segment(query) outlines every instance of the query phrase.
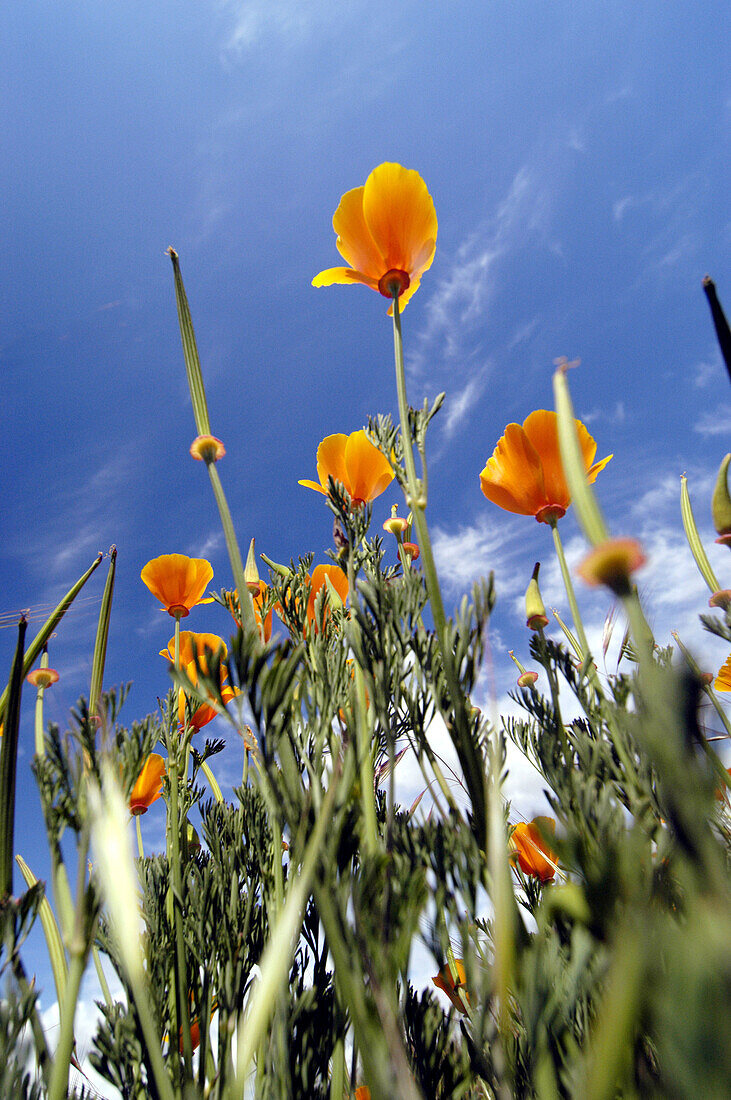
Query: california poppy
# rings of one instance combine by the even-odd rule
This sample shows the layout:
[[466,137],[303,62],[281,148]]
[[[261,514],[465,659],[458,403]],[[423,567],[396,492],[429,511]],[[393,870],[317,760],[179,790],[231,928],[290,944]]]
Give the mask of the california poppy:
[[[217,635],[209,633],[201,633],[189,631],[181,631],[179,637],[179,654],[181,667],[185,667],[194,660],[197,653],[199,660],[199,664],[203,660],[206,648],[216,653],[220,652],[222,657],[227,656],[227,647],[223,639]],[[175,647],[175,637],[169,640],[167,648],[160,651],[160,655],[171,661],[174,661]]]
[[419,286],[421,277],[431,265],[435,254],[438,225],[433,201],[421,176],[415,171],[394,163],[383,163],[371,172],[364,185],[347,192],[342,196],[333,218],[337,249],[350,266],[330,268],[319,273],[312,281],[315,287],[360,282],[390,298],[397,289],[401,307],[405,305]]
[[317,471],[319,483],[308,479],[300,480],[299,484],[324,494],[328,494],[328,478],[342,482],[354,505],[372,501],[386,489],[393,479],[394,473],[386,457],[368,439],[364,430],[359,430],[348,435],[336,434],[326,437],[319,445],[317,451]]
[[[309,578],[310,588],[307,610],[307,618],[309,625],[315,621],[315,602],[321,588],[329,581],[343,605],[348,597],[348,582],[347,577],[341,569],[335,564],[322,564],[315,567],[312,574]],[[328,601],[332,598],[328,590]]]
[[551,850],[543,838],[543,834],[548,833],[554,834],[556,821],[547,817],[537,817],[531,823],[521,822],[514,827],[510,837],[510,844],[515,858],[524,874],[538,878],[543,883],[550,881],[555,875],[557,867],[557,856]]
[[167,554],[154,559],[147,563],[141,572],[141,578],[150,591],[163,605],[170,615],[176,618],[187,617],[191,608],[200,603],[212,601],[203,599],[203,593],[213,577],[213,570],[209,562],[204,559],[190,558],[181,554]]
[[[564,515],[571,500],[561,461],[556,413],[548,410],[537,410],[530,414],[521,425],[514,423],[508,425],[480,476],[482,492],[491,502],[512,513],[532,515],[540,522],[553,523]],[[582,423],[576,419],[576,428],[589,482],[593,483],[599,473],[611,459],[611,455],[592,465],[596,450],[596,443]]]
[[[466,973],[462,959],[454,959],[454,967],[458,979],[453,978],[452,970],[449,965],[440,970],[439,974],[432,978],[432,982],[447,995],[454,1006],[461,1012],[465,1013],[465,1005],[460,993],[466,982]],[[464,988],[464,997],[469,1005],[469,996]]]
[[129,802],[130,815],[136,816],[146,813],[152,803],[161,797],[162,791],[162,779],[166,771],[163,759],[159,754],[152,753],[147,758],[131,792]]

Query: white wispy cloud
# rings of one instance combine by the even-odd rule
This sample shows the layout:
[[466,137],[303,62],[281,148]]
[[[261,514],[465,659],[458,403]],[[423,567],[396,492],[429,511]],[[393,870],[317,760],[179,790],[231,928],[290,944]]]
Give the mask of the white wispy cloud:
[[693,426],[694,431],[703,436],[731,436],[731,404],[722,404],[704,413]]
[[456,430],[475,405],[485,388],[486,370],[484,369],[472,377],[462,389],[456,393],[449,393],[445,401],[445,414],[442,424],[443,435],[447,439],[451,439]]
[[344,17],[352,18],[361,6],[356,0],[351,0],[346,7],[335,0],[308,0],[307,4],[298,0],[219,0],[219,7],[222,11],[225,30],[223,50],[224,56],[237,59],[258,45],[262,40],[273,37],[290,44],[306,43],[322,24],[330,26],[334,20],[342,21]]

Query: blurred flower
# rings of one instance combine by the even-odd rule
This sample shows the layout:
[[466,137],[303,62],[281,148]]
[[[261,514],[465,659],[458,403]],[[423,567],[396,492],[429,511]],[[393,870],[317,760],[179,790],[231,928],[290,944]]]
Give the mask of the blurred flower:
[[[193,708],[188,718],[188,697],[182,687],[178,693],[178,721],[181,727],[187,722],[192,728],[194,732],[198,732],[206,725],[219,715],[219,711],[211,696],[211,702],[199,702],[193,698]],[[232,687],[225,682],[226,678],[225,672],[221,669],[221,681],[220,686],[222,702],[225,706],[234,698],[240,694],[239,689]],[[191,662],[185,666],[185,672],[195,687],[198,683],[198,676],[195,663]],[[204,672],[206,662],[198,660]]]
[[36,668],[27,674],[26,680],[38,689],[44,689],[55,683],[59,680],[59,673],[53,668],[48,667],[44,668]]
[[538,673],[534,671],[525,671],[518,676],[517,681],[517,685],[522,688],[527,687],[536,683],[538,678]]
[[342,197],[333,218],[333,227],[337,235],[336,248],[350,266],[330,268],[319,273],[312,281],[315,287],[361,282],[391,299],[396,288],[403,307],[419,286],[422,274],[431,266],[435,254],[438,225],[433,201],[421,176],[415,171],[394,163],[384,163],[373,170],[364,185],[347,192]]
[[717,676],[713,685],[715,690],[723,692],[731,692],[731,653],[719,671]]
[[432,978],[432,982],[447,995],[454,1006],[461,1012],[465,1013],[465,1005],[460,994],[460,990],[464,989],[464,996],[469,1005],[469,995],[464,987],[466,982],[466,973],[462,959],[454,959],[454,968],[458,977],[455,982],[450,966],[445,966],[438,975]]
[[513,856],[518,862],[524,874],[536,877],[543,883],[550,881],[555,875],[557,867],[557,856],[553,853],[544,840],[542,834],[555,832],[555,821],[547,817],[537,817],[531,823],[521,822],[514,827],[510,837],[510,844],[513,851]]
[[355,1091],[355,1100],[371,1100],[370,1090],[368,1086],[363,1085],[356,1088]]
[[629,589],[631,574],[645,564],[647,560],[638,541],[630,538],[615,538],[598,545],[581,561],[576,570],[585,582],[592,586],[604,585],[620,596],[625,595]]
[[[224,641],[220,636],[209,633],[200,633],[189,631],[181,631],[179,637],[180,666],[185,667],[194,660],[197,653],[200,665],[205,662],[205,652],[206,648],[217,654],[220,650],[222,658],[227,655],[227,647]],[[170,640],[166,649],[159,654],[172,662],[174,660],[175,642],[174,635]]]
[[419,547],[416,543],[410,542],[403,542],[402,547],[404,554],[409,558],[411,562],[418,560],[420,553]]
[[161,797],[162,791],[162,778],[166,772],[165,765],[162,757],[158,754],[152,753],[147,758],[131,792],[129,802],[130,815],[136,816],[146,813],[152,803]]
[[394,475],[390,464],[383,454],[368,440],[365,431],[359,430],[348,435],[336,434],[326,437],[317,448],[317,472],[320,484],[308,479],[300,480],[299,484],[324,494],[328,494],[328,477],[342,483],[349,495],[354,506],[372,501],[386,489],[393,479]]
[[225,448],[221,440],[211,435],[201,435],[194,440],[190,448],[190,453],[193,458],[200,461],[209,462],[216,462],[225,456],[226,452]]
[[209,562],[204,559],[190,558],[181,554],[167,554],[154,559],[147,563],[141,572],[141,578],[150,591],[163,605],[170,615],[176,618],[187,617],[191,608],[200,603],[210,603],[211,599],[203,599],[203,593],[213,577],[213,570]]
[[[570,503],[570,496],[562,467],[558,436],[557,416],[554,411],[538,410],[530,414],[521,425],[513,423],[508,425],[480,476],[482,492],[491,502],[512,513],[534,516],[540,522],[552,523],[563,516]],[[581,422],[575,422],[589,482],[593,484],[597,475],[611,459],[611,455],[592,465],[597,444]]]

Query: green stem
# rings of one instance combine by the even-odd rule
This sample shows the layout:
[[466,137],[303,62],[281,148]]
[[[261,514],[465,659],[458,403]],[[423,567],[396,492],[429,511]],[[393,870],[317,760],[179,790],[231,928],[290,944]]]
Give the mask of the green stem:
[[579,610],[572,581],[566,560],[561,539],[555,519],[550,525],[552,530],[554,544],[574,624],[582,653],[582,661],[591,660],[591,654]]
[[235,585],[238,595],[243,629],[245,633],[257,632],[257,627],[251,597],[245,582],[244,567],[231,515],[217,469],[215,461],[208,461],[207,466],[223,529]]
[[487,835],[487,796],[483,762],[478,748],[470,734],[467,710],[454,665],[453,654],[447,642],[447,622],[425,514],[426,500],[424,485],[417,479],[406,390],[404,357],[398,294],[393,292],[393,330],[397,391],[402,443],[406,473],[406,502],[412,513],[417,532],[426,587],[445,676],[452,702],[453,715],[444,717],[463,772],[470,796],[475,830],[479,846],[484,849]]
[[208,780],[216,800],[220,805],[224,800],[220,787],[211,769],[206,761],[201,761],[201,767]]
[[85,968],[85,952],[74,952],[71,956],[68,978],[63,1000],[63,1006],[60,1016],[60,1030],[59,1041],[54,1056],[48,1095],[48,1100],[65,1100],[68,1089],[69,1067],[74,1045],[74,1018],[81,982]]
[[139,858],[143,861],[145,857],[141,831],[140,814],[136,814],[135,817],[135,822],[136,834]]
[[97,946],[94,944],[92,947],[92,953],[97,976],[106,1005],[110,1008],[114,1005],[107,980],[103,970],[101,960]]

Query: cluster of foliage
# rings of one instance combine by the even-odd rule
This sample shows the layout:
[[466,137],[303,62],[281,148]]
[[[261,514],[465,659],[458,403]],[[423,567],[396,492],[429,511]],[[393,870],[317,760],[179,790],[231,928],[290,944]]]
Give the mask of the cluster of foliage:
[[[598,473],[580,452],[562,370],[557,377],[557,409],[566,479],[564,499],[535,502],[553,528],[572,496],[600,560],[590,568],[615,592],[627,615],[623,671],[600,676],[587,645],[572,589],[568,593],[575,626],[560,644],[546,633],[535,576],[529,592],[530,656],[544,671],[548,694],[526,673],[517,692],[525,717],[492,723],[474,706],[494,598],[492,579],[480,580],[450,620],[444,613],[426,525],[426,434],[441,401],[416,410],[406,405],[398,298],[429,267],[434,251],[423,247],[355,273],[392,299],[401,425],[381,416],[369,422],[366,442],[402,485],[411,519],[384,525],[398,540],[398,566],[386,565],[386,539],[371,532],[372,504],[341,472],[320,478],[336,526],[331,561],[315,582],[311,556],[285,567],[274,563],[265,589],[250,558],[244,568],[216,466],[224,450],[211,434],[192,326],[175,253],[176,290],[186,363],[199,435],[193,450],[210,474],[229,549],[235,589],[217,594],[239,625],[227,648],[195,643],[181,662],[180,620],[204,593],[185,590],[179,569],[196,582],[196,565],[157,559],[145,580],[176,619],[170,666],[175,684],[160,713],[126,727],[118,721],[124,693],[101,691],[116,560],[112,554],[95,649],[90,698],[79,703],[66,734],[42,724],[42,695],[51,681],[46,654],[41,658],[34,766],[50,845],[54,907],[25,864],[26,893],[12,896],[14,782],[22,681],[72,600],[101,560],[79,580],[27,651],[23,624],[8,688],[0,701],[4,728],[0,766],[0,964],[8,992],[0,1003],[0,1094],[24,1098],[93,1095],[91,1085],[70,1086],[76,1001],[89,958],[96,962],[104,996],[90,1062],[125,1100],[263,1097],[381,1098],[726,1097],[731,1085],[731,823],[726,772],[699,722],[699,699],[715,692],[690,664],[680,669],[653,643],[630,577],[631,559],[608,538],[588,482]],[[46,934],[62,1014],[58,1047],[49,1052],[21,948],[36,917]],[[516,827],[502,793],[509,741],[520,748],[541,774],[554,817]],[[210,771],[221,741],[194,747],[202,707],[226,717],[241,746],[242,784],[227,801]],[[161,792],[166,804],[166,851],[131,861],[128,812],[141,813]],[[408,808],[396,802],[395,772],[403,752],[412,751],[424,773],[424,795]],[[430,729],[443,722],[459,762],[459,797],[430,741]],[[410,965],[417,941],[434,955],[435,987],[413,988]],[[730,599],[709,625],[731,642]],[[111,964],[124,992],[111,996],[99,957]],[[66,868],[72,851],[79,863],[74,893]],[[273,608],[287,633],[269,636]],[[152,759],[159,743],[167,757],[158,769]]]

